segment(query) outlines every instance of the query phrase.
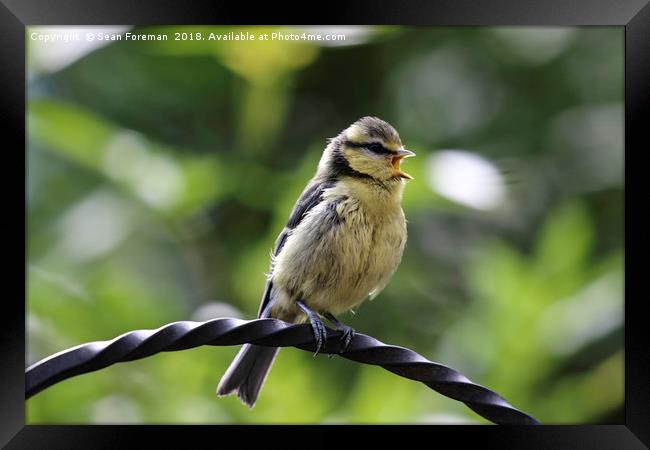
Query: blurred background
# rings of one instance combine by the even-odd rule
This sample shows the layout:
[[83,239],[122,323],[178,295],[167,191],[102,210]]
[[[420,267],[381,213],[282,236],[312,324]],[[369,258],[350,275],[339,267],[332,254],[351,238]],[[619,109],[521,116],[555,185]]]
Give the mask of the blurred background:
[[[340,318],[349,325],[384,342],[408,347],[433,360],[449,365],[545,423],[623,423],[623,28],[444,28],[354,27],[293,29],[228,27],[68,28],[28,28],[28,107],[27,204],[28,235],[27,364],[83,342],[110,339],[129,330],[158,327],[173,321],[256,316],[272,247],[304,185],[314,172],[325,142],[361,116],[375,114],[395,126],[407,147],[419,155],[405,162],[405,169],[416,178],[406,186],[403,203],[410,236],[401,265],[382,295]],[[27,423],[487,423],[463,405],[381,369],[292,349],[281,351],[254,410],[249,410],[232,397],[217,399],[213,392],[238,347],[204,347],[121,364],[60,383],[27,401]],[[174,32],[223,34],[228,32],[340,34],[336,41],[174,41]],[[85,33],[165,33],[169,41],[84,41]],[[45,42],[32,35],[78,33],[81,40]]]

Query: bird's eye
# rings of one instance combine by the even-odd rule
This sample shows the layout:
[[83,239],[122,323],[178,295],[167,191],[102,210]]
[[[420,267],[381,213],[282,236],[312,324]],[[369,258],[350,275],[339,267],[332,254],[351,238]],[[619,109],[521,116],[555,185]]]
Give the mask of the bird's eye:
[[379,143],[371,143],[367,145],[368,149],[375,153],[382,154],[388,153],[387,149],[386,149]]

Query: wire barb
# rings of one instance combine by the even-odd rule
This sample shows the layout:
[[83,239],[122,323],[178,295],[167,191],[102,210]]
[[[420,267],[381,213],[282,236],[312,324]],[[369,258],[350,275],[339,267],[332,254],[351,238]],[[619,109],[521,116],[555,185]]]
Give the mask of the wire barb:
[[[179,351],[204,345],[221,346],[238,345],[246,343],[277,347],[291,346],[311,352],[315,352],[316,344],[310,324],[291,324],[275,319],[244,320],[231,318],[218,318],[203,322],[184,321],[171,323],[154,330],[136,330],[121,335],[111,340],[87,343],[59,352],[32,365],[25,370],[26,381],[25,396],[29,398],[50,386],[69,378],[102,369],[116,363],[141,359],[165,351]],[[421,382],[443,395],[464,403],[479,415],[497,424],[516,424],[529,425],[540,424],[537,420],[513,407],[500,396],[487,388],[472,382],[463,375],[450,367],[430,361],[410,349],[385,344],[367,335],[356,333],[345,352],[339,354],[342,332],[326,328],[327,342],[321,353],[336,354],[342,357],[360,363],[380,366],[402,377]]]

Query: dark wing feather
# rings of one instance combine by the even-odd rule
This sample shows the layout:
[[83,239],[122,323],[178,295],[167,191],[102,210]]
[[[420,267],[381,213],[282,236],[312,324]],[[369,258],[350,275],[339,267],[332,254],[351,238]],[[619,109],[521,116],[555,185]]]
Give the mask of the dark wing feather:
[[[308,212],[322,201],[322,195],[325,189],[332,187],[333,183],[329,181],[311,181],[303,191],[296,204],[288,220],[287,224],[276,240],[273,254],[276,256],[280,253],[291,231],[299,225]],[[268,317],[268,312],[264,311],[270,300],[270,296],[273,285],[272,280],[268,280],[266,284],[259,310],[258,317]]]

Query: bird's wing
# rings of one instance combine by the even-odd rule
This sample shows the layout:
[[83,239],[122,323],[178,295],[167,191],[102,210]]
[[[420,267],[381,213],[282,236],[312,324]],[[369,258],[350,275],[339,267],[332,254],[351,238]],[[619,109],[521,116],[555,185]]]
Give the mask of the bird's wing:
[[[309,211],[321,202],[324,190],[333,186],[332,182],[312,180],[303,191],[292,211],[288,220],[287,224],[276,240],[273,253],[273,257],[279,254],[292,230],[298,226]],[[273,285],[271,272],[267,281],[258,313],[258,317],[266,317],[268,313],[265,309],[269,303]]]

